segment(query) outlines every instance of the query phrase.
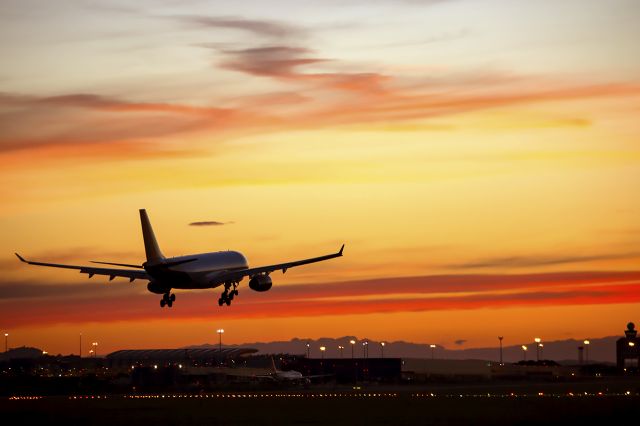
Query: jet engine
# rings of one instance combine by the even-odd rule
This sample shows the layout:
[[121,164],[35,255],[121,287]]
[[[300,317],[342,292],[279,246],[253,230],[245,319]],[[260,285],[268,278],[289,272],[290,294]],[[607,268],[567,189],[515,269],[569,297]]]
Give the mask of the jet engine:
[[164,294],[170,291],[171,289],[161,285],[155,282],[149,282],[147,286],[148,291],[149,291],[156,294]]
[[253,290],[259,292],[264,292],[269,290],[272,286],[272,282],[271,278],[267,275],[255,275],[249,282],[249,287]]

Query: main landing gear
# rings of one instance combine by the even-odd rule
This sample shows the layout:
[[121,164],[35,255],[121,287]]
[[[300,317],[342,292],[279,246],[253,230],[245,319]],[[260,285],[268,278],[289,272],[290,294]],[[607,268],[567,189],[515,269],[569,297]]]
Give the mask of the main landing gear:
[[[229,307],[234,297],[238,295],[237,285],[240,283],[236,282],[231,283],[224,283],[225,289],[221,295],[218,301],[219,306],[225,304]],[[233,287],[233,290],[230,289]]]
[[163,296],[163,297],[160,302],[160,306],[163,307],[166,305],[170,308],[173,304],[176,298],[175,294],[167,292]]

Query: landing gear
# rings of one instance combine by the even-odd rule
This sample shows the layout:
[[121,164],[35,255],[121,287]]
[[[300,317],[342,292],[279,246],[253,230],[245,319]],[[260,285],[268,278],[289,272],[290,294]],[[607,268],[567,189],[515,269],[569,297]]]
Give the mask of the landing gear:
[[165,305],[169,307],[169,308],[172,307],[173,303],[174,302],[176,298],[175,294],[171,293],[165,293],[162,298],[160,302],[160,305],[162,309]]
[[[228,282],[224,284],[225,288],[224,292],[223,292],[218,300],[219,307],[225,304],[230,307],[231,302],[239,293],[237,289],[239,282]],[[231,286],[233,288],[231,291]]]

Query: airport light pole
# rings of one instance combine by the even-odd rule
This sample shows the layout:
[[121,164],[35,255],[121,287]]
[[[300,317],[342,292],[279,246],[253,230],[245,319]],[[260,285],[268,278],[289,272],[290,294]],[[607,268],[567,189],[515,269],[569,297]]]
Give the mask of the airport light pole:
[[503,336],[498,336],[500,349],[500,354],[499,352],[500,358],[500,364],[502,367],[503,363],[503,345],[502,347]]
[[434,353],[436,346],[435,344],[430,344],[431,352],[431,358],[433,361],[434,357]]
[[97,358],[97,350],[98,342],[94,342],[92,343],[93,349],[94,347],[93,354],[94,358]]
[[523,359],[526,363],[526,355],[527,349],[528,349],[526,345],[522,345],[521,347],[523,351]]
[[216,330],[219,336],[219,353],[220,359],[219,363],[222,364],[222,334],[224,333],[224,329],[221,328]]
[[539,342],[538,347],[540,351],[540,355],[543,357],[544,357],[543,354],[543,347],[544,347],[543,343],[540,343]]
[[381,350],[381,358],[384,358],[384,348],[386,344],[384,341],[382,342],[380,342]]
[[307,359],[311,358],[310,357],[310,342],[307,342],[306,345],[307,355]]
[[8,352],[8,338],[9,334],[8,333],[4,333],[5,339],[5,353]]
[[82,358],[82,333],[80,333],[79,338],[79,358]]
[[324,355],[326,348],[325,346],[320,346],[320,348],[319,348],[321,352],[321,359],[324,359]]
[[363,347],[363,358],[368,358],[368,341],[366,341],[362,343]]
[[583,353],[584,347],[582,346],[578,346],[578,360],[580,365],[584,364],[583,363]]
[[339,344],[338,348],[340,352],[340,357],[343,358],[343,352],[344,346],[340,345]]
[[589,349],[590,341],[587,339],[585,339],[583,343],[584,343],[586,351],[586,362],[588,365],[589,361]]
[[350,339],[350,342],[352,350],[352,360],[354,357],[354,349],[356,341],[352,339],[351,341]]
[[536,360],[538,361],[540,360],[539,351],[541,339],[538,337],[534,338],[534,340],[536,344]]

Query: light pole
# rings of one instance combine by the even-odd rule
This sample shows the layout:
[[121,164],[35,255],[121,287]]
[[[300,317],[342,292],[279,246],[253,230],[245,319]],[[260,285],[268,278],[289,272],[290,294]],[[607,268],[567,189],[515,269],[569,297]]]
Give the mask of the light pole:
[[523,358],[526,363],[526,357],[527,349],[528,349],[526,345],[522,345],[521,347],[523,351]]
[[307,342],[306,345],[307,355],[307,359],[311,358],[310,357],[310,342]]
[[321,352],[321,359],[324,359],[324,355],[326,348],[325,346],[322,346],[319,348]]
[[94,342],[92,343],[93,349],[93,357],[96,358],[97,358],[97,350],[98,342]]
[[5,339],[5,353],[8,352],[8,338],[9,334],[8,333],[4,333]]
[[382,342],[380,342],[381,350],[381,358],[384,358],[384,348],[386,344],[384,341]]
[[368,358],[368,341],[366,341],[362,343],[363,347],[363,358]]
[[433,361],[434,357],[434,353],[436,346],[435,344],[430,344],[431,352],[431,358]]
[[343,358],[343,352],[344,346],[340,345],[339,344],[338,348],[340,352],[340,357]]
[[350,339],[350,342],[352,350],[352,360],[354,357],[354,349],[356,341],[352,339],[351,341]]
[[503,336],[498,336],[500,349],[500,364],[502,367],[503,363],[503,345],[502,347]]
[[540,355],[543,357],[544,357],[543,354],[543,345],[544,347],[543,343],[539,343],[538,346],[540,351]]
[[221,328],[216,330],[219,335],[219,353],[220,359],[219,363],[222,364],[222,334],[224,333],[224,329]]
[[82,358],[82,333],[80,333],[79,338],[79,358]]
[[588,365],[589,361],[589,349],[590,341],[587,339],[585,339],[583,343],[584,343],[586,351],[586,362]]
[[539,361],[539,351],[541,339],[538,337],[534,338],[534,340],[536,344],[536,360]]

